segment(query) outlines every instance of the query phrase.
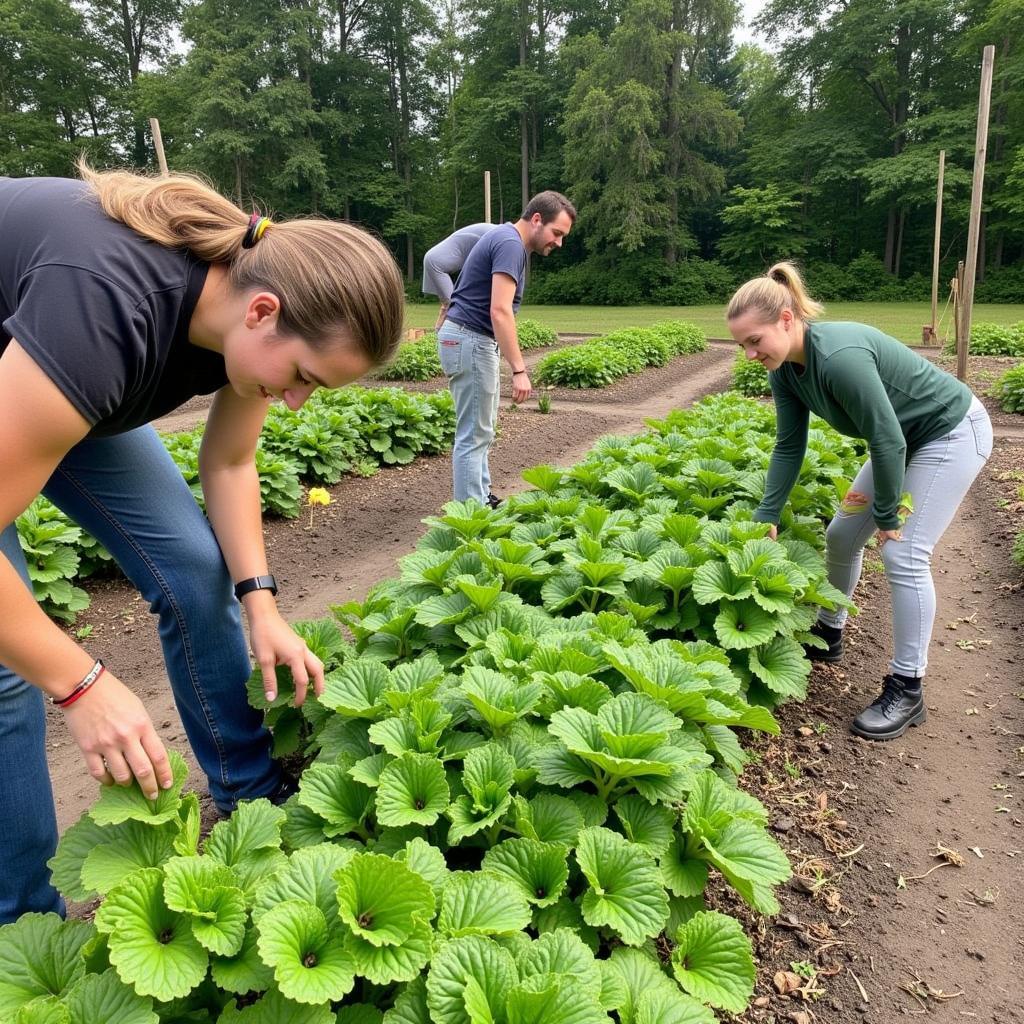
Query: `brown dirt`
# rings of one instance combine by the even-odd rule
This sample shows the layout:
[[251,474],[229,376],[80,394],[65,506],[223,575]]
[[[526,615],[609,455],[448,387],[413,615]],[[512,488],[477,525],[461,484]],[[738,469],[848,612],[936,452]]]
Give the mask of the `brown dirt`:
[[[1024,964],[1024,895],[1019,882],[1024,849],[1024,816],[1019,792],[1024,771],[1024,572],[1009,561],[1014,535],[1024,527],[1024,430],[999,416],[996,451],[934,557],[939,609],[927,681],[929,721],[896,742],[877,745],[850,735],[847,723],[877,692],[891,646],[888,594],[878,558],[870,558],[857,598],[863,612],[848,628],[849,652],[840,668],[816,668],[808,701],[781,710],[782,737],[754,742],[756,756],[743,781],[768,804],[776,836],[790,855],[797,876],[778,893],[784,909],[775,921],[749,916],[760,960],[757,999],[742,1021],[844,1024],[887,1024],[905,1015],[996,1024],[1024,1021],[1019,980]],[[332,487],[333,505],[317,511],[316,520],[270,521],[265,529],[271,565],[281,584],[280,606],[289,619],[321,617],[331,603],[360,596],[414,546],[424,516],[434,513],[450,495],[450,460],[437,457]],[[714,344],[708,352],[626,380],[597,394],[555,393],[551,414],[541,416],[533,402],[514,412],[504,400],[492,466],[498,494],[521,489],[521,470],[542,462],[571,465],[603,434],[636,432],[645,421],[727,386],[733,349]],[[76,626],[92,626],[87,647],[135,684],[165,741],[184,752],[184,738],[168,692],[158,645],[144,605],[123,582],[92,586],[93,605]],[[75,748],[59,724],[51,731],[50,760],[62,828],[75,821],[96,795]],[[776,993],[775,974],[795,965],[817,979],[789,996]]]

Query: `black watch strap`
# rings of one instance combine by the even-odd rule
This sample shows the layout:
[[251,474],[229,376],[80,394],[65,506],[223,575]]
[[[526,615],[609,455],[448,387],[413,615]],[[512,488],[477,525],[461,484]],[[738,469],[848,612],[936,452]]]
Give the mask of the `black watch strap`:
[[257,590],[269,590],[273,595],[277,595],[277,588],[276,581],[273,575],[268,574],[253,577],[240,581],[235,585],[234,590],[236,598],[241,599],[244,595]]

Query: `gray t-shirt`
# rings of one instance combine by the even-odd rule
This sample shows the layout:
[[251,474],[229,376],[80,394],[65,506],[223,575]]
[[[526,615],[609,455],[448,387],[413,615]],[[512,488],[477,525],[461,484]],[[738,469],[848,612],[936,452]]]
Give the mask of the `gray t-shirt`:
[[488,232],[472,250],[464,265],[447,312],[447,318],[479,333],[494,337],[494,332],[490,314],[493,275],[501,273],[511,277],[516,283],[512,312],[517,312],[520,306],[524,283],[526,263],[526,249],[518,232],[512,223],[505,223]]
[[209,268],[184,251],[162,247],[105,215],[88,187],[80,181],[54,178],[0,179],[0,354],[14,337],[92,427],[90,436],[110,436],[138,427],[168,412],[195,395],[213,392],[227,383],[223,356],[192,345],[188,339],[189,324]]
[[489,223],[476,223],[460,228],[426,252],[424,257],[422,290],[424,294],[432,294],[438,296],[442,302],[450,302],[454,285],[453,278],[459,274],[469,254],[480,238],[496,226]]

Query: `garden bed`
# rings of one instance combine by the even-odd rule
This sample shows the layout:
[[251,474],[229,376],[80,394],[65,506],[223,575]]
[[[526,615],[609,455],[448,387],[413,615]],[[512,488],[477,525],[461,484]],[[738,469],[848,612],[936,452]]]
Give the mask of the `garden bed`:
[[[755,1004],[745,1017],[751,1021],[887,1022],[926,1006],[938,1020],[979,1019],[999,1024],[1020,1018],[1016,979],[1020,976],[1022,899],[1017,882],[1024,838],[1015,784],[1021,769],[1020,663],[1024,654],[1022,572],[1009,562],[1013,535],[1022,526],[1013,474],[1024,469],[1024,447],[1002,442],[936,556],[940,606],[929,674],[929,722],[893,744],[874,745],[850,736],[846,724],[877,690],[890,644],[887,588],[871,557],[858,600],[865,612],[850,628],[850,653],[840,669],[816,669],[808,702],[782,710],[783,737],[754,744],[761,759],[746,770],[744,783],[767,803],[777,837],[791,857],[797,877],[780,890],[784,913],[773,921],[752,921],[761,960]],[[269,560],[282,586],[281,610],[290,619],[321,617],[330,603],[361,597],[370,584],[392,573],[395,559],[411,550],[425,516],[435,513],[450,494],[450,460],[433,457],[365,479],[350,478],[331,489],[334,501],[308,529],[308,518],[267,523]],[[714,345],[707,352],[675,360],[597,392],[554,391],[551,413],[542,416],[532,401],[513,413],[503,396],[499,440],[492,464],[496,492],[522,489],[519,472],[535,463],[571,464],[603,433],[636,433],[650,419],[728,385],[733,349]],[[89,632],[88,650],[107,661],[142,696],[163,738],[181,751],[185,746],[145,606],[124,583],[89,586],[95,603],[75,628]],[[61,724],[55,722],[49,749],[61,824],[67,826],[92,802],[96,792]],[[963,867],[946,866],[918,880],[933,865],[937,842],[963,856]],[[818,979],[801,993],[779,996],[795,966]]]

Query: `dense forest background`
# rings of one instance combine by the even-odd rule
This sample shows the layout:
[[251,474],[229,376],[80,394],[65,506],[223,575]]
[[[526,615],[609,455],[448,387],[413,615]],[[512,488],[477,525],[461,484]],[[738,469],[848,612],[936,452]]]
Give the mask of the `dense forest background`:
[[737,0],[331,0],[0,0],[0,175],[69,175],[81,151],[97,165],[155,166],[147,118],[158,116],[171,168],[201,172],[239,201],[286,215],[311,213],[357,220],[388,240],[415,296],[423,251],[454,228],[483,218],[483,171],[491,170],[493,219],[516,219],[528,194],[549,187],[568,193],[581,215],[562,253],[534,265],[530,302],[694,304],[721,300],[736,282],[780,256],[801,260],[819,294],[834,299],[927,298],[930,280],[938,151],[947,150],[943,274],[948,279],[965,250],[982,47],[994,43],[996,54],[977,295],[979,301],[1024,301],[1024,2],[1020,0],[769,0],[755,26],[760,44],[736,45]]

